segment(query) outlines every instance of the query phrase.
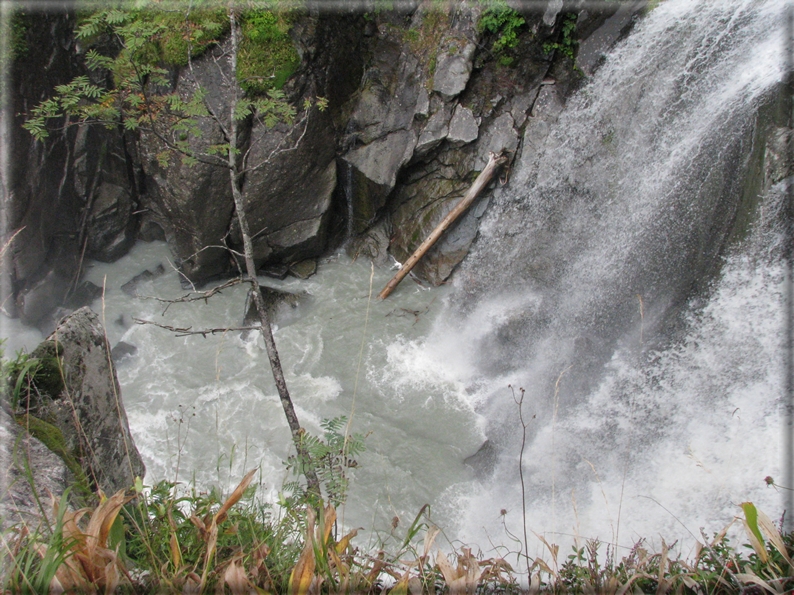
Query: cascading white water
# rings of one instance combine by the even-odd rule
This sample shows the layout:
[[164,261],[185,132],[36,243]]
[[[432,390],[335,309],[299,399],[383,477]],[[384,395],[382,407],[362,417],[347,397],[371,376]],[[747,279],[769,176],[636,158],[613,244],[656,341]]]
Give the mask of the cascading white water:
[[[777,479],[783,459],[779,408],[782,391],[782,274],[774,225],[757,225],[742,245],[729,238],[736,213],[747,209],[744,183],[759,109],[782,79],[784,2],[669,0],[660,4],[608,58],[593,80],[572,98],[542,147],[526,147],[510,186],[492,203],[475,250],[456,275],[453,305],[423,348],[430,358],[440,352],[439,364],[457,358],[466,362],[471,405],[488,420],[484,431],[501,452],[492,477],[478,489],[467,483],[447,490],[446,499],[461,511],[458,537],[478,543],[510,542],[498,527],[500,514],[513,535],[519,535],[525,506],[529,529],[558,544],[595,537],[626,549],[639,537],[660,537],[692,545],[701,525],[717,532],[737,511],[736,504],[749,499],[779,516],[782,498],[763,482],[766,475]],[[526,389],[524,414],[529,421],[524,458],[526,501],[522,501],[518,465],[522,434],[510,384]],[[781,189],[764,198],[758,212],[776,212]],[[548,555],[537,540],[535,553]]]
[[[514,169],[510,186],[493,198],[474,252],[455,275],[455,285],[426,291],[406,280],[389,300],[369,302],[370,266],[338,256],[325,260],[309,281],[261,282],[309,294],[301,306],[279,312],[276,339],[300,419],[316,434],[321,419],[352,414],[354,432],[371,433],[352,484],[345,523],[387,533],[394,515],[406,526],[425,502],[448,535],[502,553],[519,549],[511,535],[521,535],[522,505],[518,466],[521,433],[510,385],[527,389],[523,410],[529,420],[524,467],[528,529],[560,544],[594,536],[626,549],[640,536],[692,544],[700,526],[717,531],[734,516],[738,502],[752,500],[773,517],[779,514],[780,496],[763,481],[780,470],[781,268],[777,250],[780,189],[763,198],[760,221],[723,262],[713,241],[727,225],[726,204],[735,209],[742,181],[731,178],[741,168],[758,104],[781,78],[783,0],[665,0],[608,59],[593,81],[574,96],[538,154],[525,153]],[[255,465],[262,467],[262,496],[274,499],[283,481],[290,440],[260,339],[233,334],[178,338],[160,328],[132,324],[132,316],[178,327],[236,326],[242,320],[245,289],[237,286],[205,303],[165,305],[154,300],[128,297],[119,287],[142,270],[165,263],[168,273],[139,287],[139,293],[166,298],[184,295],[164,244],[139,244],[117,264],[93,264],[87,278],[108,289],[92,307],[103,314],[112,345],[121,339],[137,346],[137,353],[119,364],[119,377],[133,435],[148,467],[148,482],[163,478],[229,486]],[[494,466],[477,476],[464,462],[488,438],[493,445]],[[374,271],[373,295],[388,281],[390,271]],[[549,555],[536,544],[530,554]]]

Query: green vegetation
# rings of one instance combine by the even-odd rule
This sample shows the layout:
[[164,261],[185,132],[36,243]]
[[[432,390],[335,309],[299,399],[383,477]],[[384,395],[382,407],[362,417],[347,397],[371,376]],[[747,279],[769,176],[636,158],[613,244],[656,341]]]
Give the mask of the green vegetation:
[[282,11],[259,10],[246,13],[242,18],[243,39],[240,48],[237,76],[242,88],[251,93],[264,93],[272,89],[281,89],[300,64],[300,58],[289,34],[292,24],[293,14]]
[[556,50],[560,52],[573,61],[576,48],[580,42],[574,38],[578,16],[576,13],[569,13],[564,16],[559,40],[555,42],[548,42],[543,44],[543,51],[548,54]]
[[492,34],[495,38],[491,47],[491,51],[502,66],[510,66],[515,59],[510,55],[510,51],[518,45],[519,30],[526,24],[522,16],[508,6],[505,0],[487,0],[478,24],[480,31]]
[[[358,434],[349,434],[347,417],[342,416],[327,420],[322,420],[321,425],[324,431],[323,438],[304,433],[302,439],[305,453],[314,465],[318,476],[325,489],[329,501],[336,506],[343,504],[346,499],[349,483],[348,470],[358,467],[355,458],[365,450],[365,436]],[[302,475],[307,462],[303,457],[297,456],[289,458],[288,465],[297,475]],[[313,495],[302,492],[299,484],[291,483],[289,489],[304,498],[312,499]]]
[[31,355],[20,351],[13,360],[5,361],[0,347],[0,375],[3,384],[4,398],[12,410],[20,409],[27,411],[38,406],[44,399],[57,399],[63,388],[63,381],[60,358],[61,348],[52,341],[44,341]]
[[676,593],[725,595],[744,591],[782,593],[794,588],[794,534],[781,534],[780,529],[750,503],[740,505],[748,543],[734,548],[725,530],[700,544],[693,559],[680,559],[663,540],[660,551],[652,552],[641,539],[624,558],[617,559],[608,545],[593,539],[572,550],[565,560],[558,560],[558,547],[548,544],[548,555],[528,559],[530,577],[520,577],[507,558],[515,555],[517,564],[523,565],[520,552],[490,559],[472,554],[472,548],[436,545],[441,532],[431,521],[429,507],[423,507],[403,535],[394,531],[378,545],[378,553],[362,552],[353,544],[359,530],[346,531],[337,524],[336,508],[331,504],[312,506],[305,501],[284,499],[278,507],[256,501],[252,470],[226,498],[215,489],[205,492],[164,481],[145,489],[140,481],[128,495],[123,492],[101,499],[93,509],[67,510],[65,495],[56,509],[55,520],[38,528],[16,527],[5,533],[3,588],[9,593],[43,593],[60,586],[73,592],[209,592],[308,593],[523,593],[520,583],[528,581],[537,592],[561,594],[614,593]]
[[63,434],[59,428],[42,418],[42,413],[49,402],[60,397],[64,384],[60,357],[63,349],[53,341],[44,341],[30,354],[18,352],[13,360],[5,360],[0,346],[0,386],[2,386],[2,399],[14,416],[16,422],[62,460],[74,477],[74,490],[77,495],[89,501],[91,494],[89,481],[78,461],[79,455],[70,449]]
[[[145,1],[140,9],[106,8],[83,14],[74,35],[86,45],[85,63],[98,77],[81,76],[55,88],[56,94],[33,108],[24,126],[36,139],[47,138],[49,122],[67,117],[67,122],[97,122],[113,128],[120,123],[128,130],[148,129],[171,146],[161,157],[163,163],[173,150],[182,155],[188,165],[198,158],[189,140],[200,137],[197,117],[210,117],[205,101],[206,90],[198,88],[192,97],[182,98],[172,90],[169,68],[186,65],[229,33],[229,15],[220,8],[202,8],[203,2],[187,11],[166,11],[152,8],[157,5]],[[299,64],[299,58],[288,33],[291,23],[288,13],[256,9],[241,14],[241,34],[236,74],[248,97],[236,104],[235,118],[243,119],[255,113],[261,114],[267,125],[292,118],[294,110],[278,91]],[[206,148],[212,163],[229,148],[224,145]],[[113,84],[105,87],[92,81],[104,79],[103,74],[109,74]]]
[[26,40],[26,35],[29,28],[29,21],[32,17],[20,9],[12,12],[10,19],[10,25],[8,34],[9,50],[9,56],[2,59],[8,59],[12,60],[26,56],[28,52],[28,48]]

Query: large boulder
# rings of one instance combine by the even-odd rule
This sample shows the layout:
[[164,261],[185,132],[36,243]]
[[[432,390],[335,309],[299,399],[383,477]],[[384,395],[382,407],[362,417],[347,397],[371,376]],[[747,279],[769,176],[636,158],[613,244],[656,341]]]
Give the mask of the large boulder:
[[[294,126],[282,125],[270,128],[260,123],[256,124],[251,133],[251,147],[248,159],[252,167],[267,163],[264,167],[253,170],[245,179],[244,196],[246,215],[253,238],[256,267],[275,261],[290,263],[320,254],[325,248],[333,195],[337,180],[334,136],[330,114],[314,108],[304,115],[305,119]],[[232,237],[233,244],[242,248],[242,239],[236,225]]]
[[144,476],[145,468],[131,436],[116,374],[103,328],[96,314],[85,306],[64,319],[39,350],[46,350],[48,345],[55,345],[51,350],[59,356],[63,382],[61,391],[35,406],[37,417],[59,429],[63,437],[63,447],[76,458],[91,486],[109,493],[128,488],[134,483],[135,478]]

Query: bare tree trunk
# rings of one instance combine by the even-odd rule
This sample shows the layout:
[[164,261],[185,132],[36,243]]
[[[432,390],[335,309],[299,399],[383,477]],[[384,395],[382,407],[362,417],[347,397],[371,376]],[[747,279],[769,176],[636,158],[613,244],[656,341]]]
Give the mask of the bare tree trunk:
[[[275,383],[297,452],[302,463],[301,469],[306,477],[309,491],[320,495],[320,486],[313,462],[302,441],[304,431],[299,422],[287,387],[273,335],[268,313],[256,276],[253,246],[244,209],[243,197],[241,189],[242,178],[236,152],[238,140],[238,122],[235,118],[237,99],[237,88],[233,85],[230,109],[229,147],[228,164],[235,211],[242,235],[244,250],[245,272],[252,287],[251,291],[261,325],[260,327]],[[230,8],[229,13],[231,28],[231,71],[234,78],[237,68],[237,52],[239,45],[239,33],[234,9]]]
[[498,168],[509,160],[503,153],[490,153],[489,160],[486,166],[476,179],[467,193],[408,259],[397,273],[389,282],[379,294],[379,299],[385,299],[408,274],[425,253],[435,244],[447,228],[465,212],[475,199],[490,181]]

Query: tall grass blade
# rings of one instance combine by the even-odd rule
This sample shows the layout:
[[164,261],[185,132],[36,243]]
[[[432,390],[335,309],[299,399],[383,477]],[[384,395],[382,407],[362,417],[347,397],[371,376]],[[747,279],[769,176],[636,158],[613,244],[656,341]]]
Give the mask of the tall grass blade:
[[758,526],[758,515],[757,510],[753,503],[749,502],[745,502],[740,505],[744,512],[745,516],[743,522],[749,541],[759,558],[766,564],[768,560],[768,554],[765,547],[763,537]]

